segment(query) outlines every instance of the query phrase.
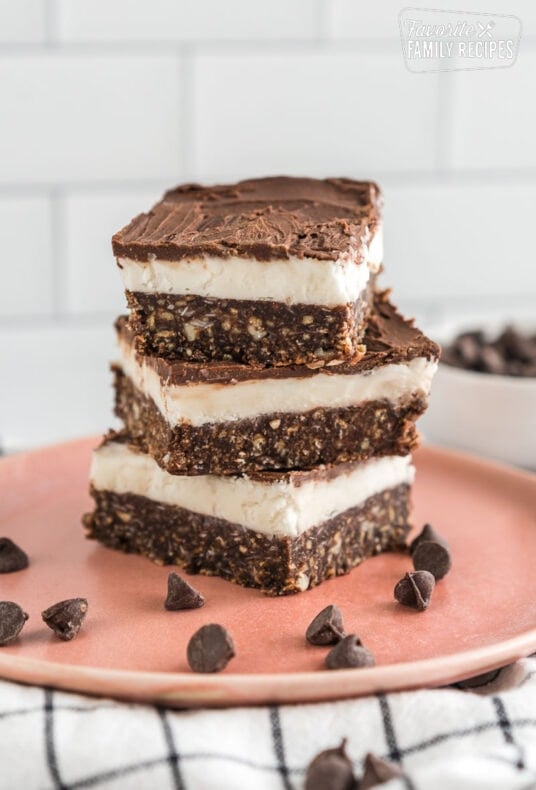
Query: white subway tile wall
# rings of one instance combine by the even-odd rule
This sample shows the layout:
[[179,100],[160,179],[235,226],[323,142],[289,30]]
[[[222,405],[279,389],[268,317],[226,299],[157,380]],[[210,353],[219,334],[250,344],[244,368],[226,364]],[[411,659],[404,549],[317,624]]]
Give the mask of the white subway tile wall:
[[[108,363],[114,356],[112,322],[125,303],[110,246],[110,235],[136,213],[148,209],[166,187],[184,180],[212,181],[272,173],[374,177],[384,186],[386,202],[386,283],[394,286],[394,298],[427,325],[464,310],[500,310],[506,315],[536,305],[536,268],[532,264],[533,208],[536,204],[536,107],[532,98],[536,73],[536,3],[529,0],[464,1],[463,10],[516,14],[523,20],[523,39],[517,64],[509,70],[414,75],[405,68],[400,49],[398,14],[405,4],[389,0],[274,0],[262,4],[244,0],[159,0],[137,4],[126,0],[0,0],[0,250],[0,447],[18,449],[104,429],[112,423]],[[412,7],[431,4],[417,0]]]
[[71,315],[90,314],[116,315],[125,311],[125,300],[118,269],[112,256],[111,239],[113,233],[128,223],[133,216],[148,208],[158,200],[163,189],[114,191],[110,193],[86,194],[68,193],[62,198],[65,225],[64,246],[61,260],[65,264],[62,294],[62,308]]
[[[382,2],[356,2],[356,0],[333,0],[328,6],[327,32],[329,36],[335,39],[374,40],[389,38],[398,38],[399,34],[398,21],[398,14],[404,6],[399,0],[382,0]],[[411,4],[413,6],[420,3]]]
[[403,8],[417,12],[411,16],[417,20],[421,18],[418,13],[418,9],[452,9],[464,12],[515,15],[522,19],[525,39],[535,35],[536,15],[536,4],[531,0],[495,0],[491,3],[486,0],[461,0],[461,2],[430,2],[430,0],[411,0],[407,3],[400,0],[381,0],[381,2],[361,2],[357,0],[327,0],[327,28],[329,36],[340,39],[363,40],[369,39],[375,41],[388,38],[399,38],[398,15]]
[[33,0],[0,0],[0,43],[26,43],[43,42],[47,36],[46,7],[44,2]]
[[[431,73],[426,80],[415,80],[413,75],[401,66],[399,53],[339,53],[330,51],[321,53],[197,55],[194,62],[195,105],[193,140],[195,172],[203,178],[230,178],[239,169],[240,175],[253,172],[340,173],[368,176],[386,171],[405,172],[432,171],[435,165],[435,138],[438,97],[438,76]],[[227,126],[230,120],[233,128],[220,135],[214,133],[215,127]],[[401,119],[393,134],[395,118]]]
[[2,59],[2,122],[0,126],[0,147],[6,154],[0,160],[0,183],[27,183],[89,181],[179,176],[180,149],[179,108],[177,98],[180,93],[178,56],[168,55],[72,54],[56,50],[49,54],[5,55]]
[[13,327],[0,331],[0,356],[3,376],[0,391],[0,439],[5,450],[13,450],[42,445],[81,435],[102,433],[115,424],[112,412],[113,405],[109,359],[113,357],[114,335],[111,324],[99,328],[72,323],[57,325]]
[[498,168],[536,169],[536,113],[534,109],[534,98],[536,82],[536,49],[522,53],[514,68],[476,72],[459,72],[454,75],[456,82],[452,103],[453,123],[451,165],[463,170]]
[[50,315],[54,308],[55,296],[51,242],[52,230],[52,215],[50,202],[44,196],[16,195],[8,197],[0,193],[0,242],[1,258],[0,269],[1,273],[0,286],[0,316],[9,318],[23,314],[30,315]]
[[111,0],[107,2],[96,2],[92,0],[57,0],[58,16],[58,38],[62,41],[90,42],[131,41],[167,41],[171,42],[229,40],[250,40],[313,39],[319,34],[317,4],[308,0],[272,0],[264,5],[246,0],[154,0],[150,2],[133,2],[129,0]]
[[514,297],[527,288],[534,292],[536,324],[536,279],[533,269],[533,257],[530,233],[536,207],[536,183],[519,183],[514,180],[499,183],[475,184],[448,183],[421,186],[385,185],[386,200],[385,215],[386,238],[385,261],[385,278],[394,288],[395,296],[407,300],[435,300],[443,303],[446,309],[458,298],[472,295],[480,299],[498,295]]

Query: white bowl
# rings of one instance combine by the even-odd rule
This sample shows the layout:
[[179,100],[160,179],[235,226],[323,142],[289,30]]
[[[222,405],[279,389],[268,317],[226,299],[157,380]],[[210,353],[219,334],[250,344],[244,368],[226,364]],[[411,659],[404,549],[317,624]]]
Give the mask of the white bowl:
[[[475,453],[479,455],[536,470],[536,378],[514,377],[469,371],[440,363],[438,370],[433,382],[429,408],[420,422],[421,431],[426,441]],[[459,332],[482,327],[489,336],[495,336],[506,322],[481,323],[476,319],[446,326],[436,331],[430,330],[429,335],[445,347]],[[516,326],[531,331],[535,329],[534,319],[527,321],[515,321]]]

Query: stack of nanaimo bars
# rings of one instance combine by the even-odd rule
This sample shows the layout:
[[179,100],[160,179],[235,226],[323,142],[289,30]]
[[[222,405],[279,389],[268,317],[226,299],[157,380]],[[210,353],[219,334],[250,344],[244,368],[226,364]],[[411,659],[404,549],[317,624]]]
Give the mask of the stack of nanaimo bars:
[[304,591],[330,577],[346,573],[372,554],[403,547],[409,527],[410,495],[414,474],[410,453],[419,441],[414,422],[425,409],[439,353],[438,346],[401,315],[375,281],[382,266],[382,198],[375,183],[339,178],[323,180],[279,177],[250,180],[223,186],[184,185],[171,190],[149,212],[140,214],[113,237],[113,248],[125,289],[130,314],[117,319],[118,361],[114,366],[116,413],[125,428],[107,434],[93,458],[90,483],[96,509],[83,518],[88,535],[115,549],[142,554],[158,563],[180,565],[188,572],[214,575],[276,595]]

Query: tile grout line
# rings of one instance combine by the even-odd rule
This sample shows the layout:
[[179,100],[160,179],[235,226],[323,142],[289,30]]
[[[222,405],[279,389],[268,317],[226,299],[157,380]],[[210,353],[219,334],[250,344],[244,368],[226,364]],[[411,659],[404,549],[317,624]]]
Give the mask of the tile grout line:
[[327,56],[342,54],[352,54],[357,56],[361,53],[376,54],[396,54],[400,45],[399,39],[394,37],[343,39],[319,38],[317,34],[307,38],[272,39],[254,38],[233,39],[161,40],[135,39],[123,40],[79,41],[58,40],[56,16],[52,10],[46,22],[47,38],[44,42],[0,42],[0,54],[16,56],[39,55],[45,54],[53,48],[57,53],[78,56],[99,56],[114,55],[118,57],[134,55],[160,57],[168,57],[177,53],[177,48],[194,50],[202,56],[215,55],[238,54],[244,56],[254,56],[260,54],[285,54],[296,52],[303,54],[321,53]]
[[169,185],[168,181],[161,178],[148,178],[146,179],[89,180],[57,182],[44,181],[40,182],[8,182],[0,183],[0,196],[11,195],[32,194],[38,196],[57,190],[63,192],[67,191],[94,194],[95,192],[141,190]]
[[436,129],[436,172],[442,175],[452,172],[452,155],[454,139],[453,106],[454,93],[457,85],[458,79],[456,72],[440,72],[438,76],[438,99]]
[[45,41],[44,43],[47,49],[58,42],[58,32],[59,28],[58,23],[58,11],[56,3],[56,0],[45,0]]
[[180,87],[179,100],[179,120],[182,139],[180,143],[181,178],[185,181],[191,181],[195,174],[195,168],[193,164],[195,160],[194,126],[195,102],[194,98],[195,84],[195,65],[194,60],[195,56],[190,47],[181,48],[179,83]]
[[332,21],[333,7],[329,0],[317,0],[316,5],[316,31],[317,41],[320,45],[330,43],[333,41],[332,36]]
[[[296,52],[303,54],[321,53],[327,56],[342,54],[358,56],[362,54],[400,55],[400,37],[395,35],[364,38],[337,38],[325,35],[325,30],[320,38],[317,31],[310,38],[268,39],[249,37],[238,39],[194,39],[186,40],[133,38],[129,40],[114,39],[79,41],[58,40],[56,15],[52,11],[49,20],[45,19],[47,39],[39,42],[0,42],[0,54],[18,56],[47,54],[52,48],[60,54],[104,56],[113,54],[118,57],[135,55],[156,57],[176,54],[178,47],[190,48],[202,56],[213,55],[238,54],[244,56],[252,56],[260,54],[285,54]],[[536,48],[536,36],[523,38],[523,47],[532,54]],[[320,9],[315,26],[323,25],[324,14]]]
[[[451,185],[461,188],[496,187],[508,184],[515,186],[536,186],[536,167],[485,171],[461,169],[406,171],[375,171],[376,180],[387,182],[389,186],[425,187],[441,185]],[[76,192],[84,194],[94,194],[100,192],[126,191],[169,187],[169,181],[162,178],[148,178],[144,179],[81,180],[60,182],[35,182],[25,181],[17,183],[12,181],[0,183],[0,197],[16,197],[22,195],[30,195],[41,196],[55,190],[62,192]],[[193,103],[189,98],[186,103],[186,109],[191,114]],[[193,137],[191,129],[187,134]]]
[[65,262],[64,236],[65,232],[65,225],[63,191],[58,187],[54,187],[49,194],[50,206],[51,255],[52,307],[53,318],[57,319],[63,315],[65,310],[67,277]]

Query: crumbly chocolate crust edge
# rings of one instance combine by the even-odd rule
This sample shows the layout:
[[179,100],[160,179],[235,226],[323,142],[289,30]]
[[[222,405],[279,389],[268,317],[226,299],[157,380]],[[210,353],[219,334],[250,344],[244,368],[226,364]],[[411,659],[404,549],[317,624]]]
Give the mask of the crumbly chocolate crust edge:
[[175,564],[184,568],[187,572],[218,576],[246,587],[258,588],[271,595],[284,595],[304,591],[329,578],[347,573],[367,558],[384,551],[403,550],[409,529],[410,487],[405,483],[370,497],[363,503],[342,513],[295,538],[268,536],[218,518],[203,515],[175,506],[166,505],[134,494],[122,494],[90,488],[96,508],[83,517],[87,537],[124,552],[141,554],[162,565]]
[[365,349],[361,344],[372,307],[372,289],[370,286],[354,303],[332,307],[299,304],[289,305],[276,301],[219,299],[195,295],[151,294],[125,291],[130,311],[129,324],[135,336],[134,342],[137,353],[154,355],[168,359],[195,362],[224,361],[257,366],[284,366],[296,364],[327,363],[333,360],[353,360],[363,356]]
[[[171,297],[169,302],[164,295],[153,295],[152,299],[161,298],[164,313],[162,326],[157,326],[156,304],[138,312],[137,294],[127,292],[133,311],[131,316],[120,316],[115,324],[120,342],[134,347],[143,364],[151,366],[160,377],[173,384],[204,382],[231,383],[250,379],[309,377],[317,375],[320,369],[323,375],[352,375],[373,370],[383,365],[405,363],[419,357],[436,362],[440,355],[440,347],[416,327],[413,320],[404,318],[389,300],[390,291],[374,291],[375,281],[373,276],[366,294],[361,295],[362,305],[349,305],[332,308],[305,305],[287,306],[272,302],[252,302],[237,300],[220,300],[197,297],[193,319],[186,308],[194,297]],[[239,340],[245,325],[247,332],[246,342],[251,345],[270,309],[270,305],[278,305],[285,312],[291,309],[301,314],[293,316],[290,312],[281,317],[294,334],[304,333],[300,342],[312,340],[308,328],[312,326],[322,337],[325,344],[333,341],[323,324],[323,314],[313,315],[310,309],[327,311],[330,315],[332,334],[342,337],[354,330],[355,310],[361,311],[367,327],[363,336],[360,326],[357,336],[361,341],[352,339],[354,354],[348,357],[332,359],[319,347],[317,356],[302,362],[287,359],[300,349],[282,349],[282,358],[287,360],[284,364],[276,359],[260,359],[254,348],[225,351],[225,344],[233,344],[233,338],[223,337],[223,348],[216,347],[212,323],[212,310],[214,305],[240,318],[241,326],[235,328]],[[175,340],[175,324],[195,345],[199,333],[206,329],[207,337],[201,338],[203,348],[212,342],[211,358],[197,359],[195,348],[187,352],[181,339]],[[252,313],[252,324],[247,323],[251,303],[263,313],[258,325]],[[219,332],[231,332],[233,322],[223,319]],[[168,311],[181,303],[182,298],[186,300],[178,316]],[[281,341],[275,336],[265,341],[275,347]],[[239,357],[245,353],[251,359],[246,363]],[[143,303],[151,295],[144,294],[142,298]],[[345,341],[343,350],[351,352]],[[201,349],[201,354],[204,358],[207,354]],[[165,334],[158,340],[161,330]]]
[[152,455],[161,467],[172,474],[214,474],[221,475],[249,473],[265,470],[309,469],[322,464],[338,464],[388,455],[406,455],[417,446],[419,438],[414,421],[426,410],[427,398],[419,392],[395,405],[387,400],[366,401],[356,406],[332,409],[320,408],[303,412],[276,412],[240,420],[211,423],[195,426],[185,423],[171,426],[150,397],[141,393],[119,366],[114,366],[115,414],[125,423],[129,441],[134,447]]

